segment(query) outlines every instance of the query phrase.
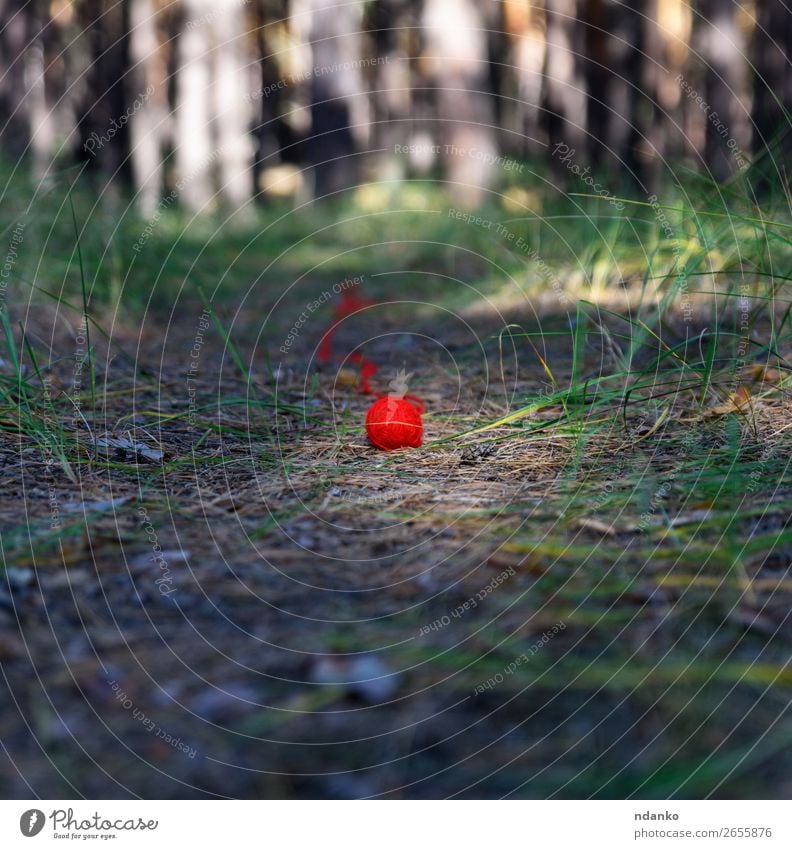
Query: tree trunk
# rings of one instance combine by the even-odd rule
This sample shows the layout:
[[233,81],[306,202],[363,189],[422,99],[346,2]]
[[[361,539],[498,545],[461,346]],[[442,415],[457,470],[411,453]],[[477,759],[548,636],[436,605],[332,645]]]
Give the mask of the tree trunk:
[[185,23],[179,35],[178,50],[179,57],[176,90],[176,128],[175,153],[177,176],[176,184],[181,203],[194,212],[207,211],[214,200],[210,100],[211,70],[211,40],[207,20],[213,9],[212,0],[184,0]]
[[646,71],[647,58],[646,54],[647,0],[636,0],[628,5],[617,0],[590,0],[585,4],[586,46],[585,78],[588,84],[587,107],[588,151],[593,167],[603,166],[611,176],[626,173],[640,184],[644,163],[637,153],[647,146],[646,134],[652,109],[649,93],[641,89]]
[[425,62],[436,93],[437,136],[441,147],[446,179],[449,183],[451,193],[459,203],[471,207],[480,203],[494,179],[497,156],[492,102],[488,87],[486,30],[479,6],[472,0],[426,0],[423,16],[425,43]]
[[[543,69],[546,61],[545,16],[542,4],[536,0],[505,0],[503,8],[504,14],[504,27],[510,38],[511,62],[515,69],[516,85],[516,103],[511,107],[507,101],[504,105],[504,144],[521,155],[538,153],[542,148],[540,137],[540,112],[543,87]],[[511,135],[516,135],[516,139],[508,140]],[[505,75],[505,81],[509,81],[510,75]]]
[[222,203],[240,212],[251,200],[254,186],[253,177],[253,143],[249,133],[251,122],[250,95],[256,68],[249,48],[244,7],[239,0],[214,0],[214,10],[217,14],[211,23],[214,40],[214,81],[213,90],[214,122],[217,129],[219,184],[219,192]]
[[374,93],[371,98],[372,122],[372,147],[378,151],[377,176],[381,179],[401,179],[405,173],[405,157],[396,154],[398,146],[408,144],[415,108],[414,82],[411,65],[416,53],[416,30],[419,15],[418,0],[380,0],[367,8],[366,29],[370,30],[376,57],[380,62],[371,68]]
[[127,160],[128,146],[127,108],[124,75],[128,67],[126,7],[111,0],[87,0],[81,7],[81,25],[89,43],[90,63],[86,76],[87,88],[84,95],[80,125],[85,150],[89,152],[106,182],[106,187],[114,189],[123,174]]
[[336,0],[297,0],[293,3],[292,18],[296,28],[311,45],[312,67],[310,74],[311,134],[307,144],[308,156],[313,172],[313,195],[320,198],[343,190],[357,183],[359,171],[358,151],[367,143],[369,128],[368,102],[363,87],[359,61],[361,57],[361,28],[363,5],[361,1],[340,3]]
[[0,76],[0,136],[3,152],[18,160],[26,151],[29,143],[29,121],[25,82],[25,47],[30,36],[29,29],[29,15],[26,8],[26,3],[21,0],[0,0]]
[[25,71],[27,94],[27,106],[30,124],[29,130],[32,159],[31,165],[34,177],[40,181],[44,180],[50,168],[54,149],[56,133],[56,117],[48,93],[46,69],[47,63],[46,49],[47,45],[46,31],[51,31],[49,18],[41,4],[35,4],[30,11],[30,23],[33,37],[26,50]]
[[163,167],[162,158],[164,143],[164,80],[159,61],[159,40],[153,2],[149,0],[130,0],[130,71],[127,77],[127,100],[132,106],[133,111],[130,120],[130,139],[133,185],[139,210],[146,217],[150,217],[155,211],[161,197],[163,186]]
[[[564,144],[575,151],[577,156],[585,159],[586,125],[586,86],[583,72],[584,36],[576,21],[579,13],[577,0],[546,0],[547,28],[547,42],[544,71],[545,83],[543,114],[550,148],[558,144]],[[554,167],[559,171],[557,160],[553,158]]]
[[[669,159],[665,166],[672,170],[681,156],[687,152],[689,140],[685,135],[684,118],[684,93],[680,88],[679,77],[689,56],[692,13],[688,0],[649,0],[649,14],[646,51],[650,60],[644,63],[644,86],[650,94],[654,106],[653,113],[649,120],[648,134],[651,148],[661,157],[657,173],[663,168],[663,158]],[[653,194],[656,188],[650,187]]]
[[792,166],[791,142],[792,128],[790,116],[792,112],[792,11],[778,0],[757,0],[757,23],[753,34],[752,57],[754,66],[752,119],[754,127],[753,151],[759,159],[758,168],[762,175],[761,185],[765,188],[771,183],[780,181],[789,185]]
[[717,181],[723,181],[730,177],[735,169],[735,157],[731,145],[739,145],[740,138],[746,135],[740,130],[745,124],[745,113],[739,100],[744,64],[745,47],[736,19],[736,5],[730,0],[702,0],[699,27],[700,53],[706,64],[705,73],[706,126],[705,137],[705,163],[711,174]]
[[258,54],[257,90],[252,92],[253,132],[255,140],[255,150],[253,167],[254,187],[261,188],[263,171],[279,164],[282,149],[290,145],[294,140],[284,138],[286,129],[281,117],[282,106],[281,71],[276,58],[277,42],[276,37],[270,37],[268,9],[260,4],[254,11],[256,18],[256,47]]

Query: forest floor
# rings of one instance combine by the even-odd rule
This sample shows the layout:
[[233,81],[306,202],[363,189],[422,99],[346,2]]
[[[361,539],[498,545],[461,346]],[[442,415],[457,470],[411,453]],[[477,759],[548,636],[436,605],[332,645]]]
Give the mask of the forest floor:
[[[316,365],[316,345],[332,319],[338,281],[355,279],[360,262],[312,271],[282,300],[288,277],[260,279],[225,240],[213,261],[232,269],[236,288],[210,287],[212,262],[187,295],[155,297],[134,319],[106,307],[86,325],[61,296],[22,316],[26,338],[8,321],[0,444],[0,522],[4,576],[0,583],[0,738],[4,797],[471,797],[792,797],[791,747],[792,556],[788,313],[763,299],[751,313],[748,353],[738,351],[740,317],[727,298],[712,322],[711,301],[702,295],[689,315],[648,296],[638,277],[579,299],[568,277],[562,295],[544,285],[513,295],[502,278],[483,295],[459,300],[443,278],[447,255],[410,256],[442,280],[397,288],[371,270],[359,292],[372,300],[334,332],[334,362]],[[424,447],[383,453],[369,445],[362,424],[370,397],[359,392],[347,355],[357,350],[379,366],[373,389],[383,393],[396,368],[411,371],[410,391],[426,403]],[[454,283],[480,273],[462,263]],[[301,247],[301,268],[314,265]]]

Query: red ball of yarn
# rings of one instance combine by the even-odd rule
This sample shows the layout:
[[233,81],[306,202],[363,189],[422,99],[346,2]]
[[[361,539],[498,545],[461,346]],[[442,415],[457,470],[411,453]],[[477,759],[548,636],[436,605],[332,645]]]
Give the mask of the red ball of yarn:
[[383,450],[391,450],[409,447],[420,447],[422,443],[423,429],[421,414],[424,405],[416,399],[417,405],[407,398],[390,395],[379,399],[369,408],[366,418],[366,429],[369,439],[374,446]]

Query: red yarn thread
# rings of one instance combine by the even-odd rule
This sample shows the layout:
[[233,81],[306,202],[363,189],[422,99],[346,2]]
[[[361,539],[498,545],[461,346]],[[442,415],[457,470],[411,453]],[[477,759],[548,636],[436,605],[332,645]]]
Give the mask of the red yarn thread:
[[[320,341],[317,358],[321,362],[328,362],[332,359],[333,335],[344,318],[355,313],[364,307],[374,303],[367,299],[358,297],[354,293],[344,292],[341,301],[334,309],[336,321],[328,328]],[[349,361],[360,365],[360,370],[357,387],[362,394],[374,394],[369,381],[377,372],[377,366],[373,362],[366,360],[360,352],[354,352],[348,356]]]
[[[374,446],[382,450],[393,450],[401,448],[421,447],[423,439],[423,426],[421,415],[425,408],[422,400],[406,393],[406,377],[403,371],[397,373],[396,380],[391,383],[392,392],[387,395],[381,395],[368,410],[365,423],[368,438]],[[333,359],[333,334],[344,318],[371,304],[369,300],[358,297],[354,293],[344,292],[340,303],[334,309],[335,322],[327,329],[320,341],[317,357],[320,362],[327,362]],[[364,358],[361,352],[354,352],[347,357],[349,361],[358,365],[360,369],[357,387],[362,394],[374,394],[369,380],[377,373],[377,365]]]
[[382,450],[391,450],[410,447],[416,448],[422,446],[423,434],[423,426],[421,415],[425,408],[422,400],[410,395],[401,396],[388,395],[381,397],[369,407],[365,422],[368,438],[374,446]]
[[359,377],[357,386],[359,392],[370,395],[375,393],[370,384],[370,378],[374,376],[378,370],[377,365],[370,361],[365,359],[361,352],[355,352],[347,358],[352,362],[359,364],[360,368]]

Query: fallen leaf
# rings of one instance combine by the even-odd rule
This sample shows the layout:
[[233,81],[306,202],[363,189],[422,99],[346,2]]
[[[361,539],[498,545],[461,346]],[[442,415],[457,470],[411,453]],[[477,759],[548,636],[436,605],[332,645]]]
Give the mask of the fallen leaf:
[[743,376],[755,382],[777,383],[781,381],[783,377],[783,373],[779,369],[759,364],[747,365],[743,370]]
[[336,385],[352,387],[356,385],[359,377],[358,372],[347,368],[342,368],[338,370],[336,377]]
[[749,388],[745,386],[741,386],[732,394],[727,401],[709,408],[703,411],[702,416],[706,418],[720,417],[737,412],[744,412],[750,409],[752,405],[751,394]]

